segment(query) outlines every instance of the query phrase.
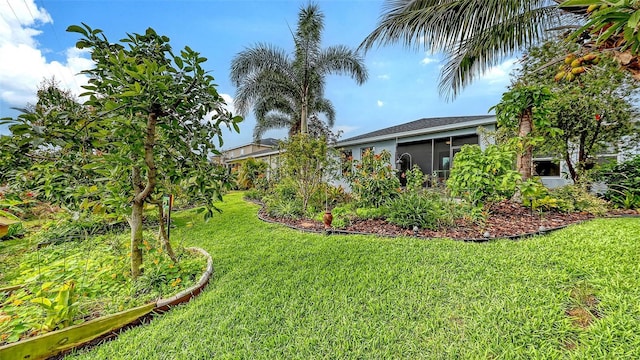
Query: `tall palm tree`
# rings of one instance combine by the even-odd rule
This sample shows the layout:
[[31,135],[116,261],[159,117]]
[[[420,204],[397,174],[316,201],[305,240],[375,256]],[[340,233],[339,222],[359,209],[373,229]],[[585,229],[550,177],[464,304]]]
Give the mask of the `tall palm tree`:
[[296,32],[292,34],[295,45],[295,51],[292,58],[283,50],[267,44],[259,44],[237,54],[231,62],[231,81],[237,88],[234,104],[241,115],[246,115],[252,107],[257,123],[254,132],[254,138],[258,139],[267,130],[285,127],[289,128],[290,135],[298,132],[307,133],[307,120],[310,115],[324,114],[332,127],[335,119],[335,111],[330,101],[324,97],[325,76],[331,74],[341,74],[350,76],[359,84],[365,83],[368,75],[361,55],[343,45],[333,46],[324,49],[320,47],[324,16],[316,4],[309,4],[300,10]]
[[566,25],[574,25],[581,17],[571,16],[571,12],[578,13],[583,12],[584,8],[573,8],[560,10],[557,5],[565,0],[387,0],[384,12],[376,29],[366,37],[359,48],[368,50],[377,45],[400,43],[408,47],[422,48],[431,52],[444,54],[446,63],[442,69],[439,87],[440,93],[451,99],[456,97],[462,89],[491,67],[497,65],[506,57],[537,43],[546,38],[548,29]]

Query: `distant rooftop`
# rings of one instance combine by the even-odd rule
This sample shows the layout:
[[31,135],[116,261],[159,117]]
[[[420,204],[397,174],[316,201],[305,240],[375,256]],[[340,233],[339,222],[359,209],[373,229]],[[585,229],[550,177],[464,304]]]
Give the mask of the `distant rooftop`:
[[247,146],[252,145],[259,145],[264,146],[277,147],[280,140],[272,138],[267,138],[265,139],[261,139],[257,142],[253,142],[240,145],[223,151],[229,151]]

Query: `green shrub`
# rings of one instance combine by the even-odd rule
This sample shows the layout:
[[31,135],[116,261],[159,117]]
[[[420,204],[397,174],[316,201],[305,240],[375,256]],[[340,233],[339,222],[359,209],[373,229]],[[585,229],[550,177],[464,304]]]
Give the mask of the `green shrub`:
[[396,172],[391,165],[390,160],[390,153],[384,149],[380,154],[375,154],[368,150],[362,156],[361,161],[351,160],[351,167],[352,171],[347,171],[345,176],[356,199],[358,205],[364,207],[378,207],[384,204],[387,200],[399,195],[400,182],[396,175]]
[[550,191],[550,196],[558,200],[559,204],[558,209],[564,212],[587,212],[596,215],[603,215],[608,211],[607,202],[604,200],[589,192],[585,187],[578,185],[567,185]]
[[607,212],[607,202],[592,194],[581,185],[569,185],[550,190],[545,187],[538,179],[530,179],[518,185],[522,196],[523,205],[539,211],[552,211],[552,210],[569,213],[572,212],[587,212],[596,215],[601,215]]
[[438,193],[434,192],[414,193],[416,192],[406,192],[393,199],[388,201],[386,205],[388,215],[387,220],[391,223],[407,228],[411,228],[414,226],[434,230],[455,224],[455,220],[464,216],[464,211],[460,211],[460,204],[452,199],[445,197]]
[[454,159],[450,177],[447,182],[447,186],[450,190],[452,195],[462,197],[473,203],[488,201],[497,201],[511,197],[514,193],[518,182],[521,177],[519,173],[513,169],[515,153],[504,147],[496,145],[489,145],[484,152],[478,145],[464,145]]
[[413,192],[417,192],[421,191],[426,180],[426,176],[423,173],[420,167],[415,163],[412,168],[405,173],[406,179],[406,191]]
[[241,163],[237,170],[236,184],[239,189],[244,190],[250,189],[256,187],[260,179],[265,177],[265,173],[269,165],[266,162],[252,158],[249,158]]
[[635,209],[640,208],[640,154],[624,162],[601,169],[598,179],[604,182],[608,188],[604,195],[605,199],[611,201],[615,206],[624,208]]

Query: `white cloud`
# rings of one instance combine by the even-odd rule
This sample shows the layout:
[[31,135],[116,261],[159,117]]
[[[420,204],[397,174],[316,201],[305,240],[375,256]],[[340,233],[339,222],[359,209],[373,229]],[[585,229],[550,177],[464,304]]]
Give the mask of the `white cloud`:
[[378,75],[377,78],[381,80],[389,80],[390,78],[391,77],[387,74],[381,74],[383,75]]
[[500,64],[489,69],[482,75],[481,79],[486,81],[492,84],[505,84],[509,82],[510,74],[513,69],[517,66],[518,59],[513,58],[507,60]]
[[235,111],[234,105],[234,101],[231,95],[223,93],[220,93],[220,95],[224,100],[226,104],[225,108],[232,113],[232,114],[237,115]]
[[343,125],[339,125],[341,126],[336,126],[334,127],[334,131],[341,132],[342,135],[345,135],[359,129],[359,127],[355,126]]
[[384,102],[380,100],[377,100],[377,106],[380,107],[384,106]]
[[0,90],[0,99],[12,106],[23,106],[29,103],[35,103],[37,86],[46,78],[54,78],[59,81],[61,87],[69,89],[76,95],[82,92],[81,85],[86,84],[87,80],[85,76],[75,75],[81,70],[90,67],[92,63],[86,56],[86,52],[71,48],[66,51],[66,59],[64,63],[56,61],[47,61],[35,38],[41,32],[37,27],[54,21],[44,8],[38,8],[33,0],[26,0],[21,2],[11,1],[0,3],[0,35]]
[[421,64],[423,65],[427,65],[431,63],[438,62],[438,60],[434,58],[431,58],[427,56],[421,60]]

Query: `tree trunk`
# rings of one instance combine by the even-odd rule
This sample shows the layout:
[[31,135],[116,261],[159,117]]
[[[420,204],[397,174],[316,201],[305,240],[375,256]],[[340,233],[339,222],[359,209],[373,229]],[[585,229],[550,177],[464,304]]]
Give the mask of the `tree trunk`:
[[177,263],[177,258],[173,250],[169,240],[167,234],[165,227],[164,216],[164,212],[162,202],[157,203],[158,208],[159,224],[159,231],[158,236],[161,244],[161,248],[163,248],[174,263]]
[[141,246],[143,238],[143,207],[144,203],[140,202],[133,202],[131,217],[128,220],[131,230],[131,274],[134,279],[141,275],[141,267],[143,259]]
[[300,129],[302,134],[307,134],[308,132],[307,115],[308,117],[308,89],[305,87],[303,91],[303,96],[301,110],[301,122]]
[[143,258],[141,249],[143,228],[142,223],[144,205],[146,201],[155,189],[157,170],[155,164],[153,150],[154,152],[157,119],[160,112],[157,105],[153,105],[151,111],[147,118],[147,123],[145,140],[144,145],[144,160],[148,170],[147,175],[146,184],[143,184],[141,169],[135,164],[132,170],[132,183],[135,195],[133,201],[131,217],[128,219],[131,230],[131,272],[133,280],[141,274],[141,267]]
[[573,164],[570,153],[568,152],[566,153],[565,154],[565,161],[571,178],[574,182],[575,183],[577,181],[578,175],[576,170]]
[[528,137],[533,130],[532,108],[526,108],[521,115],[519,121],[519,131],[518,135],[521,140],[523,147],[517,158],[517,170],[521,175],[524,182],[532,177],[532,168],[533,148],[528,138]]

